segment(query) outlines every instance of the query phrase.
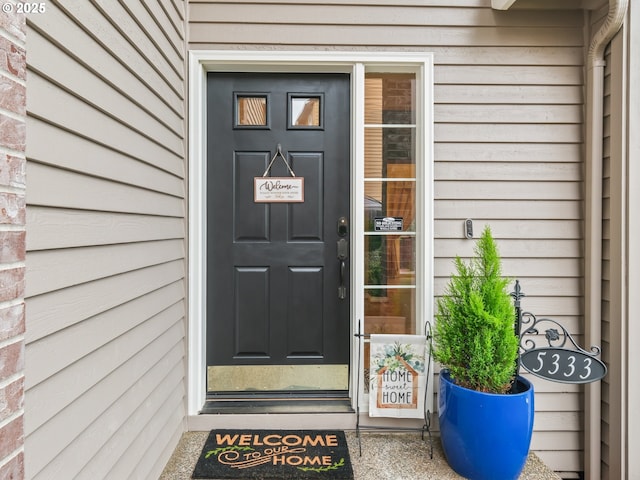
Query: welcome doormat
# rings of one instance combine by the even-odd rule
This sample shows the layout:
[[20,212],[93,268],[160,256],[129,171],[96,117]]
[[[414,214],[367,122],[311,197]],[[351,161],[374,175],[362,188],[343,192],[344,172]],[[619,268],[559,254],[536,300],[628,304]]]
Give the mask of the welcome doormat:
[[236,480],[249,479],[272,480],[353,480],[353,473],[344,431],[308,430],[285,431],[275,430],[212,430],[205,444],[192,476],[195,479],[232,479]]

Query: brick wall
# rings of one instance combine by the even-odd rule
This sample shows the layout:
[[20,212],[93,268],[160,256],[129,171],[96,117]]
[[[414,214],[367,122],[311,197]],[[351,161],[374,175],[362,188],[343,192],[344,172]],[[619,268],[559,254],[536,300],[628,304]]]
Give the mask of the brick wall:
[[25,201],[26,85],[26,28],[24,15],[16,13],[15,3],[10,0],[0,0],[0,60],[0,480],[15,480],[24,478],[24,454],[23,450],[24,348],[25,314],[24,300],[25,244]]

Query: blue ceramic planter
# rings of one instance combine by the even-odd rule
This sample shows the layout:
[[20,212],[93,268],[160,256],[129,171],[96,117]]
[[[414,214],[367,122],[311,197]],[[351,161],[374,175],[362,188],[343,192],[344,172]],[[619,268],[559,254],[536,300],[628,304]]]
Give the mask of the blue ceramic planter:
[[532,384],[522,377],[517,377],[515,393],[501,395],[478,392],[458,386],[451,381],[448,371],[444,370],[440,373],[439,406],[439,420],[442,446],[449,465],[460,475],[471,480],[510,480],[518,478],[527,460],[533,428],[534,416],[534,392]]

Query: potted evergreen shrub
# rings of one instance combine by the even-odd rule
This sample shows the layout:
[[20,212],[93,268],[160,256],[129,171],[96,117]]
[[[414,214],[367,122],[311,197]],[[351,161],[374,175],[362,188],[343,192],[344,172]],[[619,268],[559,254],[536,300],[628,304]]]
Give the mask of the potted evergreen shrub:
[[434,332],[433,357],[442,365],[438,403],[441,440],[444,452],[449,464],[458,474],[473,480],[497,480],[518,478],[527,459],[533,427],[534,408],[533,387],[529,381],[517,375],[516,363],[519,349],[519,339],[514,330],[515,310],[508,288],[509,280],[502,277],[501,261],[491,230],[487,225],[475,246],[473,258],[466,264],[458,255],[454,263],[456,271],[451,277],[443,296],[438,299]]

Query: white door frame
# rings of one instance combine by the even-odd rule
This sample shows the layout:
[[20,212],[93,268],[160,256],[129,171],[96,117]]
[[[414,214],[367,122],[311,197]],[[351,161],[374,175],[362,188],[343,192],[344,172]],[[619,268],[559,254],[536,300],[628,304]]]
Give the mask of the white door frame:
[[[206,399],[206,273],[205,269],[206,247],[206,75],[208,71],[277,72],[335,72],[351,74],[351,170],[352,186],[351,190],[352,258],[362,258],[363,247],[364,149],[364,68],[388,71],[415,71],[417,76],[418,119],[417,174],[419,178],[416,201],[421,218],[423,242],[418,242],[417,257],[422,261],[417,267],[418,320],[423,324],[432,318],[433,302],[433,187],[433,54],[421,52],[349,52],[227,51],[190,51],[189,56],[189,94],[188,115],[189,137],[188,192],[188,343],[187,415],[191,418],[197,416]],[[356,331],[358,319],[364,319],[364,301],[361,294],[364,283],[363,266],[353,263],[351,283],[351,317]],[[351,386],[356,385],[356,349],[352,347],[351,364]],[[362,378],[357,388],[362,388]],[[361,407],[367,405],[361,400]]]

